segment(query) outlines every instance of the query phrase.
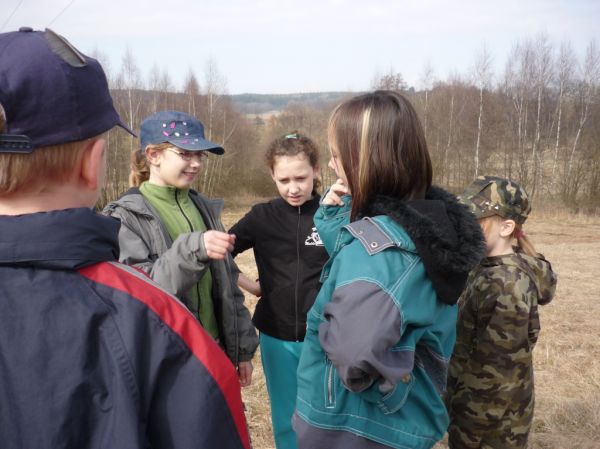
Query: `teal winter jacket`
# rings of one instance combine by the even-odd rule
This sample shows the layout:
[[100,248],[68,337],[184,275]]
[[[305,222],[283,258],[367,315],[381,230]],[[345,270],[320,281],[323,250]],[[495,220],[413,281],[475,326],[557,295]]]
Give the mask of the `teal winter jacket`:
[[[321,278],[323,286],[308,316],[306,337],[298,371],[297,417],[317,435],[321,432],[344,431],[390,447],[421,449],[430,448],[443,436],[448,424],[448,418],[442,397],[445,387],[447,368],[455,340],[456,302],[470,268],[477,263],[483,252],[482,238],[476,221],[446,192],[436,188],[427,200],[406,203],[387,198],[381,199],[378,212],[349,224],[350,197],[344,197],[345,207],[321,206],[315,217],[315,224],[331,258],[324,268]],[[460,285],[444,282],[445,274],[460,277]],[[302,431],[299,435],[299,448],[311,447],[310,436],[303,445]],[[458,236],[465,226],[474,233],[466,238]]]

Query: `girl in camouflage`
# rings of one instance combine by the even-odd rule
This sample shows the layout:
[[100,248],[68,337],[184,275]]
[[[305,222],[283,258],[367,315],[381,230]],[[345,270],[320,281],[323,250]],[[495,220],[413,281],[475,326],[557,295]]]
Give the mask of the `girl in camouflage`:
[[556,278],[548,261],[536,251],[523,232],[523,225],[531,209],[526,192],[514,181],[483,175],[473,182],[461,197],[461,202],[467,205],[479,220],[486,239],[487,257],[470,273],[466,288],[459,300],[459,314],[457,324],[457,339],[450,365],[447,393],[447,403],[451,421],[448,429],[450,449],[493,448],[526,448],[533,416],[534,394],[532,353],[540,330],[538,307],[551,301],[555,292]]

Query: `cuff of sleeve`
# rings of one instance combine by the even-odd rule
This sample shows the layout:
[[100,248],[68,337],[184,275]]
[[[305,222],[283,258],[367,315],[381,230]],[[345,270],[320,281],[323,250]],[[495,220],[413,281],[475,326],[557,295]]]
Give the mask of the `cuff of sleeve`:
[[328,220],[336,218],[340,219],[344,217],[350,213],[351,209],[351,201],[352,197],[349,195],[345,195],[341,197],[341,198],[344,203],[344,206],[332,205],[326,205],[321,202],[319,209],[315,215],[320,215],[321,220]]
[[254,353],[251,354],[247,353],[240,353],[238,356],[239,362],[245,362],[250,361],[253,359],[254,355]]
[[205,263],[209,261],[203,238],[204,234],[200,232],[192,232],[191,235],[191,241],[197,258],[199,262]]

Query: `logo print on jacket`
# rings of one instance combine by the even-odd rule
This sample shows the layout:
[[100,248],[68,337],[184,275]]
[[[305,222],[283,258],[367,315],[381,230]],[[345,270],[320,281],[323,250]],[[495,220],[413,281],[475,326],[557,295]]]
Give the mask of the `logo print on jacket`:
[[312,229],[312,234],[308,235],[305,241],[305,246],[323,246],[323,242],[322,242],[315,226]]

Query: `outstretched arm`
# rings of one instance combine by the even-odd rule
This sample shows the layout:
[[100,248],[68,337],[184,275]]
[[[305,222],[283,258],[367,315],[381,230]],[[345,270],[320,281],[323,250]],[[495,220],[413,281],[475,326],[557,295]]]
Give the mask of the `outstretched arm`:
[[262,294],[261,288],[259,280],[253,281],[246,276],[242,273],[240,273],[238,278],[237,285],[241,288],[252,294],[257,297],[260,297]]

